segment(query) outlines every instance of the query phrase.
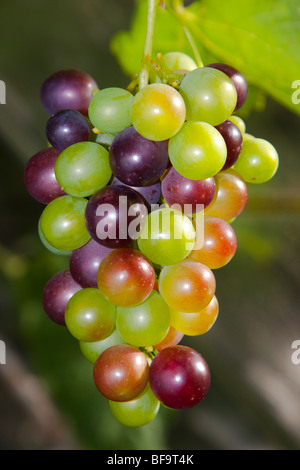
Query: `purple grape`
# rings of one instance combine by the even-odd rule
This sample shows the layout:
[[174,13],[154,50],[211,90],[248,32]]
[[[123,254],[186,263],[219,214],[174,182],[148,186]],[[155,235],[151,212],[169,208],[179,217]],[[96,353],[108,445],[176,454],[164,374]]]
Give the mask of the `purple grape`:
[[73,144],[80,142],[89,141],[90,131],[89,124],[83,115],[78,111],[70,109],[64,109],[56,112],[47,122],[46,131],[47,138],[51,145],[58,150],[62,151]]
[[24,182],[28,192],[36,200],[44,204],[48,204],[53,200],[66,194],[60,187],[57,181],[54,170],[55,164],[60,152],[53,148],[49,148],[40,151],[32,157],[30,159],[27,164],[24,175]]
[[64,270],[56,274],[49,280],[44,289],[42,299],[44,309],[49,318],[54,322],[62,326],[66,326],[65,319],[65,310],[68,302],[72,296],[82,288],[73,278],[69,270]]
[[[132,239],[129,232],[130,224],[138,218],[140,223],[137,223],[137,231],[147,215],[147,209],[143,199],[137,192],[126,186],[114,186],[110,185],[101,189],[91,197],[87,205],[85,217],[87,229],[94,240],[103,245],[109,248],[115,248],[128,247],[131,245]],[[129,208],[134,214],[128,215]]]
[[63,70],[55,73],[46,79],[41,88],[41,102],[47,112],[51,115],[60,110],[65,109],[73,109],[78,111],[87,116],[88,114],[88,108],[93,95],[93,90],[98,89],[98,85],[91,76],[84,72],[76,70]]
[[[165,176],[162,181],[162,193],[164,198],[168,205],[180,204],[182,211],[187,215],[197,212],[196,204],[200,204],[204,206],[203,209],[211,203],[215,195],[216,187],[215,181],[213,177],[203,180],[199,180],[199,181],[187,179],[181,175],[172,167]],[[187,206],[185,209],[184,205],[192,205],[192,211]]]
[[247,97],[248,91],[248,87],[247,82],[245,78],[239,71],[232,67],[228,65],[221,63],[216,63],[205,66],[217,69],[221,71],[227,75],[233,82],[237,91],[237,102],[235,110],[236,111],[241,108],[245,101]]
[[139,193],[145,200],[149,205],[150,206],[158,203],[161,195],[161,185],[160,181],[149,186],[139,187],[129,186],[119,180],[115,177],[114,177],[111,183],[111,185],[119,185],[129,187]]
[[87,244],[82,247],[78,249],[73,251],[70,260],[70,271],[73,277],[82,287],[87,288],[91,287],[93,288],[97,288],[97,273],[101,262],[105,256],[109,254],[112,250],[101,245],[92,239]]
[[230,120],[226,120],[226,121],[215,127],[221,134],[225,141],[227,148],[227,158],[222,170],[225,170],[231,168],[237,160],[241,152],[243,141],[243,137],[238,127],[232,122]]
[[156,142],[149,140],[141,136],[133,127],[129,127],[116,136],[110,148],[110,164],[112,171],[117,178],[128,186],[148,186],[157,182],[168,166],[169,160],[166,141]]

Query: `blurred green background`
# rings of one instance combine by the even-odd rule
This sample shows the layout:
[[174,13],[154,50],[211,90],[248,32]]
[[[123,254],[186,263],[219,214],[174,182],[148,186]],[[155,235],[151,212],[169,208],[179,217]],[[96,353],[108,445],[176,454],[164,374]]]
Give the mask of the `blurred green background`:
[[5,81],[7,89],[7,104],[0,106],[1,191],[0,280],[0,338],[7,344],[7,365],[0,366],[0,449],[7,449],[233,449],[300,449],[300,367],[292,364],[292,342],[300,338],[300,217],[300,157],[300,118],[268,99],[266,109],[261,113],[253,113],[246,122],[248,132],[273,143],[280,155],[280,168],[273,180],[262,186],[249,186],[249,202],[244,212],[234,223],[239,245],[237,254],[228,266],[215,272],[220,310],[219,318],[213,329],[203,337],[185,338],[182,343],[193,347],[205,357],[211,369],[212,385],[206,400],[192,410],[176,412],[162,408],[154,422],[139,430],[124,428],[111,417],[106,401],[100,397],[93,383],[92,366],[83,359],[77,343],[65,329],[54,324],[44,314],[41,304],[41,294],[46,281],[59,270],[68,268],[68,259],[54,255],[44,249],[37,235],[37,223],[43,207],[29,197],[22,182],[25,163],[35,153],[46,146],[44,130],[48,118],[39,101],[40,86],[47,76],[60,69],[73,68],[84,70],[93,76],[101,88],[109,86],[127,86],[129,79],[124,76],[109,49],[109,43],[114,34],[122,29],[128,29],[134,6],[133,0],[53,0],[49,2],[38,0],[1,2],[0,29],[0,79]]

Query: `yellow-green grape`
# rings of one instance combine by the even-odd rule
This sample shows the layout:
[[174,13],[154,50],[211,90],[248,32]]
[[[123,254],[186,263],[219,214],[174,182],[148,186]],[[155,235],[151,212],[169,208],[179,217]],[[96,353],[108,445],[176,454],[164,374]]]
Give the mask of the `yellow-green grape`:
[[234,170],[238,172],[246,182],[250,183],[259,184],[269,181],[275,174],[279,165],[279,159],[278,154],[274,146],[264,139],[256,139],[249,139],[244,142],[242,150],[238,160],[234,166]]
[[246,125],[243,119],[238,116],[234,115],[233,115],[229,117],[229,120],[235,124],[239,129],[243,137],[246,132]]
[[211,177],[217,174],[223,167],[226,161],[227,155],[227,149],[225,141],[219,131],[209,124],[204,122],[186,122],[182,128],[169,142],[169,156],[172,164],[177,171],[179,173],[186,178],[194,180],[203,180]]
[[115,87],[111,87],[98,91],[91,100],[89,107],[89,119],[96,128],[103,132],[110,134],[115,134],[130,126],[131,124],[131,115],[132,105],[134,98],[130,92],[124,89]]
[[180,52],[170,52],[163,55],[160,63],[163,71],[165,72],[169,72],[183,70],[189,71],[193,70],[197,68],[197,64],[195,62],[191,57],[184,53]]
[[216,69],[208,67],[202,67],[189,72],[185,77],[182,82],[179,90],[186,104],[186,118],[190,121],[203,121],[215,126],[220,124],[230,117],[235,109],[237,102],[237,92],[235,86],[230,78],[222,72]]
[[194,245],[195,237],[195,230],[191,220],[180,212],[169,208],[163,208],[152,212],[148,215],[138,240],[138,246],[141,252],[152,262],[159,265],[171,265],[181,261],[188,256]]
[[191,313],[179,312],[173,309],[170,309],[171,317],[171,324],[173,328],[185,335],[191,336],[195,336],[202,335],[206,333],[212,328],[216,321],[218,316],[219,310],[219,305],[216,297],[214,296],[209,305],[199,312]]
[[184,123],[186,114],[185,104],[180,94],[172,87],[168,85],[159,83],[148,85],[140,91],[135,96],[132,108],[132,122],[137,132],[147,139],[155,141],[161,141],[169,139],[177,133]]
[[80,349],[82,353],[86,360],[95,365],[95,363],[101,353],[105,350],[112,346],[121,344],[125,344],[125,342],[122,338],[116,328],[111,335],[104,339],[99,341],[92,342],[88,342],[80,341],[79,343]]
[[140,427],[146,425],[152,421],[156,416],[158,412],[160,407],[160,403],[153,393],[149,385],[148,384],[144,391],[136,398],[130,401],[125,402],[121,402],[109,401],[110,410],[115,419],[125,426],[132,427]]

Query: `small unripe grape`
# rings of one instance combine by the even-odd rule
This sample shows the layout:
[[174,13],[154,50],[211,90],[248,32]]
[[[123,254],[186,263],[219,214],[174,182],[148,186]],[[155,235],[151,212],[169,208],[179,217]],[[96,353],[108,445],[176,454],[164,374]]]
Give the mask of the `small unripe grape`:
[[180,52],[170,52],[163,55],[160,64],[164,72],[169,72],[181,70],[191,71],[197,68],[197,64],[195,62],[191,57],[184,53]]

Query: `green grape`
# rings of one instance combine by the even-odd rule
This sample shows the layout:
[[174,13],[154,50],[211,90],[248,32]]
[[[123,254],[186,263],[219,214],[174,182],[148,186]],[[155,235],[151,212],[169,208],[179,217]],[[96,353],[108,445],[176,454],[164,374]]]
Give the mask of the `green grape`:
[[89,108],[89,119],[96,128],[103,132],[110,134],[115,134],[120,132],[131,125],[131,115],[132,105],[134,98],[130,92],[121,88],[114,87],[101,90],[95,94],[90,103]]
[[237,104],[237,94],[236,89],[231,79],[221,71],[208,67],[198,68],[188,73],[183,80],[179,90],[186,104],[187,116],[187,120],[194,121],[203,121],[215,126],[219,125],[231,116]]
[[167,304],[158,292],[153,291],[145,302],[135,307],[117,307],[117,316],[116,327],[124,341],[131,345],[141,347],[152,346],[161,342],[166,335],[170,326],[170,313]]
[[195,230],[191,220],[180,212],[169,208],[163,208],[150,213],[146,219],[138,241],[138,246],[141,252],[152,262],[159,265],[172,265],[186,258],[192,249],[195,239]]
[[110,179],[112,174],[109,162],[109,155],[107,150],[97,143],[89,142],[81,142],[70,146],[60,153],[55,165],[55,174],[58,182],[65,192],[73,196],[80,197],[90,196],[103,187],[106,186]]
[[239,129],[243,137],[246,132],[246,125],[244,121],[239,116],[233,115],[229,117],[229,120],[235,124]]
[[197,65],[193,59],[186,54],[181,52],[170,52],[163,55],[161,61],[161,67],[164,72],[169,72],[183,70],[190,71],[196,69]]
[[38,231],[39,237],[41,241],[45,248],[54,254],[65,256],[69,256],[73,253],[72,252],[71,250],[59,250],[55,248],[47,241],[42,232],[40,224],[40,218],[39,220],[38,227]]
[[43,236],[51,246],[58,250],[75,250],[86,244],[91,238],[87,230],[85,223],[85,211],[88,201],[83,198],[78,198],[66,195],[58,198],[49,203],[44,210],[40,219],[40,229]]
[[74,337],[80,341],[87,342],[93,342],[103,340],[112,334],[115,327],[116,311],[115,307],[107,301],[99,290],[94,288],[87,288],[79,291],[70,299],[67,305],[65,313],[65,320],[67,328]]
[[148,384],[144,391],[138,397],[133,400],[126,402],[119,402],[109,401],[110,410],[115,419],[125,426],[132,427],[140,427],[145,425],[151,422],[156,416],[158,412],[160,407],[160,403],[155,396],[152,391]]
[[116,329],[115,329],[111,335],[104,339],[99,341],[93,342],[88,342],[80,341],[79,343],[80,349],[83,355],[90,363],[95,364],[96,361],[101,353],[109,347],[121,344],[125,344],[125,342]]
[[226,161],[227,155],[227,149],[225,141],[219,131],[209,124],[202,122],[186,122],[182,128],[169,142],[169,156],[172,164],[177,171],[179,173],[186,178],[194,180],[203,180],[211,177],[217,174],[223,167]]
[[234,164],[234,170],[238,172],[246,182],[250,183],[259,184],[269,181],[275,174],[278,168],[279,162],[278,154],[275,148],[267,141],[263,139],[250,138],[244,141],[242,150],[237,162]]
[[178,132],[185,121],[186,111],[184,102],[180,94],[171,86],[164,84],[150,84],[137,93],[134,99],[132,110],[132,122],[137,132],[147,139],[155,141],[160,141],[167,140]]

